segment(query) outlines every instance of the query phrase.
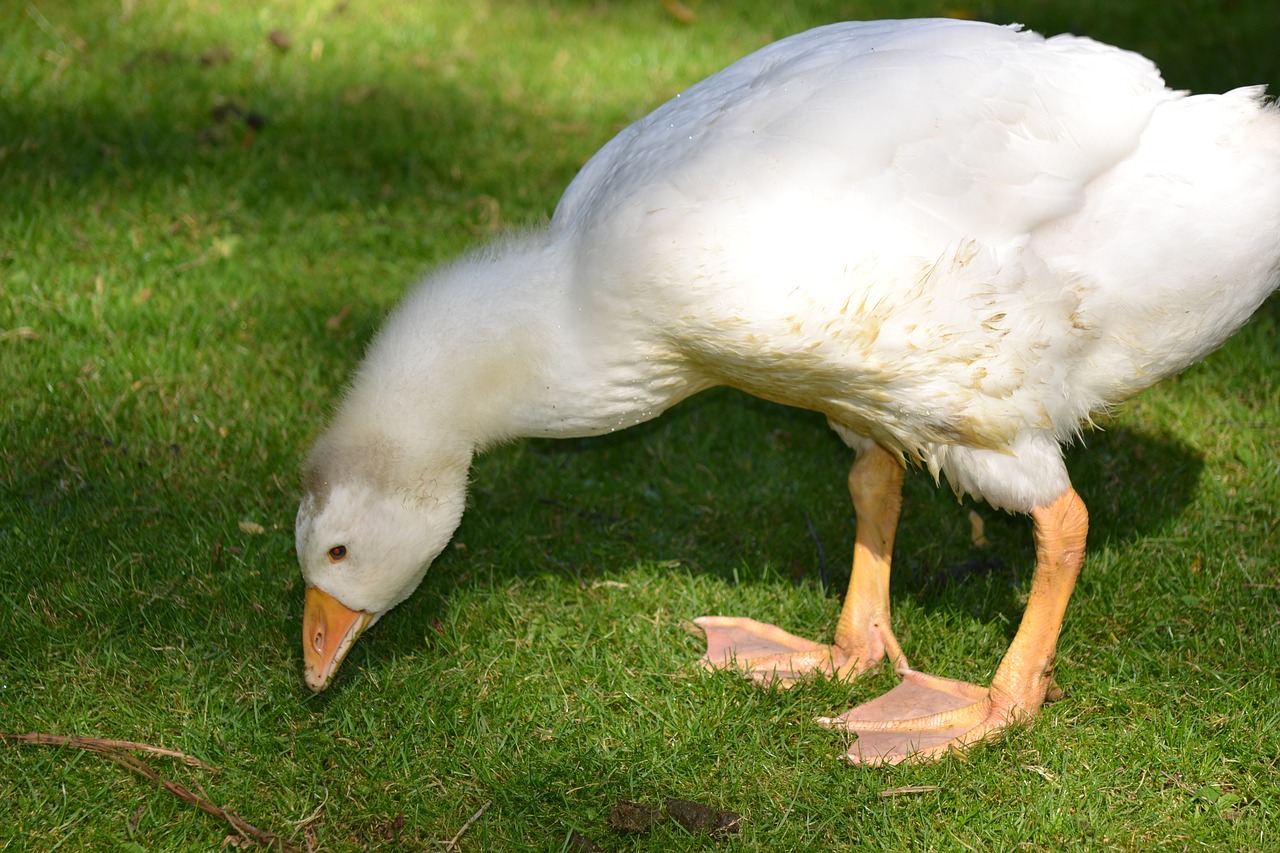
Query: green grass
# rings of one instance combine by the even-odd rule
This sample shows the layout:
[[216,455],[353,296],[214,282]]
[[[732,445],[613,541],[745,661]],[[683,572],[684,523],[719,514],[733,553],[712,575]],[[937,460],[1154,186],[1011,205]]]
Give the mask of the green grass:
[[[1210,91],[1264,81],[1280,92],[1280,12],[1271,0],[1149,2],[696,2],[696,21],[678,23],[657,1],[416,3],[30,0],[0,11],[0,619],[0,729],[140,740],[181,750],[223,768],[213,775],[151,757],[151,766],[303,848],[436,850],[489,802],[459,842],[461,850],[564,849],[575,830],[608,850],[1276,849],[1280,789],[1280,399],[1277,301],[1208,362],[1146,394],[1070,455],[1074,480],[1092,509],[1091,554],[1066,622],[1058,671],[1068,696],[998,743],[933,765],[866,771],[837,762],[845,740],[810,723],[875,694],[889,679],[764,692],[734,678],[684,675],[700,648],[680,622],[708,611],[755,615],[816,637],[830,634],[838,605],[817,586],[816,532],[837,589],[845,580],[853,526],[843,478],[850,456],[816,417],[724,393],[705,394],[648,426],[602,440],[513,444],[479,460],[468,518],[420,591],[360,642],[331,691],[314,698],[300,684],[301,583],[291,548],[299,462],[384,313],[419,273],[501,228],[545,220],[575,169],[615,131],[692,82],[773,38],[836,19],[954,13],[1091,34],[1153,55],[1174,85]],[[991,545],[971,545],[965,509],[918,473],[910,477],[893,596],[899,635],[916,665],[956,677],[987,679],[1016,626],[1032,560],[1028,522],[981,508]],[[0,849],[217,850],[228,827],[119,767],[75,750],[0,745]],[[668,823],[636,837],[612,831],[606,816],[620,798],[658,803],[671,796],[742,814],[739,838],[713,842]],[[266,119],[255,138],[229,104]],[[271,45],[271,30],[289,34],[287,52]]]

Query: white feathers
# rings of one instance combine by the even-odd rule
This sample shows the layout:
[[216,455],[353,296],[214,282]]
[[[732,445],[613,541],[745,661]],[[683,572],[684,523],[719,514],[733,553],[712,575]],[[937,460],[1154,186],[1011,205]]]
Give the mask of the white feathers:
[[[812,30],[769,46],[696,85],[622,132],[588,162],[566,191],[547,229],[495,246],[430,278],[405,300],[376,340],[334,425],[314,455],[308,482],[324,484],[329,507],[309,496],[299,514],[299,557],[310,580],[346,602],[395,602],[409,593],[421,572],[337,574],[321,560],[350,530],[374,531],[361,564],[428,562],[443,548],[460,515],[471,454],[497,441],[522,436],[581,436],[628,427],[711,385],[731,385],[767,399],[821,411],[853,447],[873,441],[946,476],[954,487],[1014,511],[1046,504],[1069,486],[1059,447],[1098,413],[1207,354],[1238,327],[1276,286],[1280,252],[1280,115],[1254,89],[1191,98],[1168,89],[1148,59],[1085,39],[968,22],[934,20],[841,24]],[[374,595],[360,588],[380,583],[396,589]]]
[[[671,351],[689,360],[692,373],[780,402],[817,409],[844,426],[947,474],[956,487],[1021,511],[1054,498],[1065,486],[1065,474],[1046,476],[1046,452],[1023,450],[1070,439],[1097,413],[1202,357],[1242,323],[1277,284],[1273,268],[1280,255],[1280,120],[1250,92],[1188,98],[1166,88],[1156,68],[1143,57],[1079,37],[1053,37],[971,22],[911,21],[832,25],[777,42],[697,85],[622,132],[597,154],[568,189],[551,225],[552,238],[575,247],[577,300],[649,319]],[[1013,458],[998,464],[955,447],[980,448]],[[1040,486],[997,490],[1001,475]]]

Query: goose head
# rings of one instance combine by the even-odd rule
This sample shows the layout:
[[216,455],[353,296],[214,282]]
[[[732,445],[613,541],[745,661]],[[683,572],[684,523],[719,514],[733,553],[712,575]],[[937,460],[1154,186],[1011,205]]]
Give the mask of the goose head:
[[[469,457],[424,467],[406,466],[401,458],[392,465],[371,466],[368,442],[348,451],[321,443],[313,454],[305,475],[305,491],[296,520],[296,551],[306,585],[303,625],[304,670],[307,687],[318,692],[327,687],[358,636],[415,590],[456,529],[463,513]],[[414,471],[410,478],[378,476],[380,470]]]

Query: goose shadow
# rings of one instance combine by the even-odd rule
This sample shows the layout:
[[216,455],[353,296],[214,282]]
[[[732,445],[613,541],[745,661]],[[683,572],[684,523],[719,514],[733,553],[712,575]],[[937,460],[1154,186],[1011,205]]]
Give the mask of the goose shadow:
[[[696,396],[657,420],[618,434],[582,440],[524,442],[477,461],[468,511],[455,539],[465,547],[442,554],[415,596],[399,607],[401,624],[387,628],[388,645],[403,653],[431,653],[429,634],[420,628],[443,617],[457,588],[478,581],[504,587],[547,575],[584,587],[641,565],[670,564],[670,571],[711,578],[728,588],[738,584],[799,586],[839,600],[848,581],[855,523],[844,480],[853,455],[814,413],[780,407],[724,388]],[[959,503],[945,482],[937,486],[925,472],[910,470],[906,479],[891,593],[895,606],[908,600],[925,612],[941,611],[980,621],[1003,620],[1010,638],[1017,626],[1034,559],[1030,520],[969,501]],[[1167,434],[1122,425],[1092,432],[1066,452],[1073,483],[1091,509],[1090,549],[1121,547],[1162,531],[1193,501],[1204,466],[1203,457],[1184,441]],[[970,512],[984,519],[986,544],[974,544]],[[374,640],[366,653],[371,664],[385,653]],[[819,625],[786,625],[812,637]],[[770,622],[776,613],[739,613]],[[834,600],[828,609],[833,623],[839,605]]]

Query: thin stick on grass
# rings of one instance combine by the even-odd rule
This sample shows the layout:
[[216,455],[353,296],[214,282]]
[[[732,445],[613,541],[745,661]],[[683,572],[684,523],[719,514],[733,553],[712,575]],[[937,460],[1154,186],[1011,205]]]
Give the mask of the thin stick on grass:
[[491,798],[477,810],[462,826],[452,839],[444,843],[444,849],[451,852],[465,833],[483,814],[492,804],[493,800]]
[[878,795],[885,798],[903,795],[909,795],[929,793],[934,792],[940,788],[936,785],[916,785],[914,786],[906,786],[878,791]]
[[35,745],[69,746],[100,754],[105,750],[132,751],[139,751],[178,759],[189,766],[218,774],[221,769],[178,751],[137,742],[80,736],[67,736],[42,733],[28,733],[22,734],[0,733],[0,739]]
[[283,853],[300,853],[299,849],[275,834],[252,825],[229,810],[221,808],[208,799],[198,796],[181,784],[162,777],[127,751],[138,751],[175,758],[193,767],[219,772],[216,768],[180,752],[135,742],[76,736],[66,736],[41,733],[13,734],[0,732],[0,740],[30,745],[48,745],[77,748],[106,758],[156,783],[175,796],[209,814],[226,821],[239,834]]

